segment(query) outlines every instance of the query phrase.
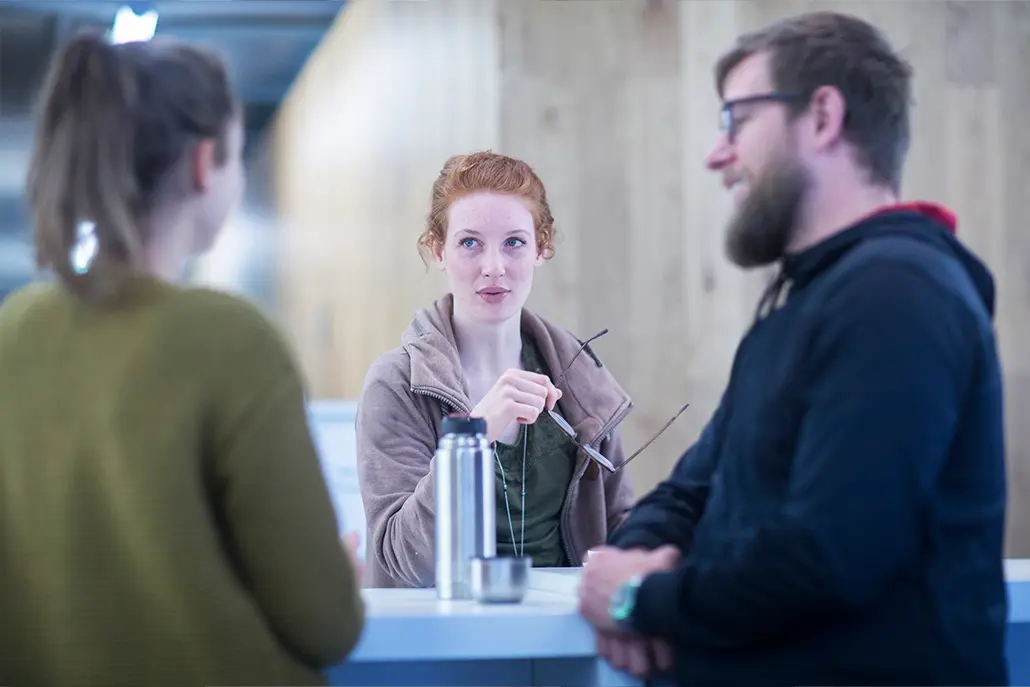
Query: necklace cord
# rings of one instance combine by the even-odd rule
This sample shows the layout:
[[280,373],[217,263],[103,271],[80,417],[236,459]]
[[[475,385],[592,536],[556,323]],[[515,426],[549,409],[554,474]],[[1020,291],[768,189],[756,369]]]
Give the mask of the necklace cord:
[[520,557],[524,556],[525,508],[526,488],[525,484],[527,448],[528,444],[528,425],[522,425],[522,470],[521,505],[520,545],[516,545],[515,537],[508,496],[508,491],[504,467],[500,460],[499,452],[494,451],[497,464],[501,474],[502,488],[504,495],[506,511],[513,548],[516,556]]

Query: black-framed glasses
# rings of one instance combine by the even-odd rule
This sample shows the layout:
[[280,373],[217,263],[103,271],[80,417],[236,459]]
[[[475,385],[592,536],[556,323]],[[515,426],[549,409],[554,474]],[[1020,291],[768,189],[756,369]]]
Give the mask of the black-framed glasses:
[[[647,448],[663,433],[670,427],[673,423],[691,404],[687,403],[681,407],[673,417],[667,421],[663,427],[632,454],[616,466],[611,461],[598,451],[580,441],[574,428],[554,409],[548,410],[547,413],[551,418],[576,446],[585,452],[589,458],[612,473],[624,467]],[[556,380],[553,382],[555,387],[559,387],[572,365],[581,353],[587,349],[588,345],[608,332],[607,328],[582,342],[579,349]]]
[[803,95],[799,93],[774,91],[766,93],[747,96],[726,101],[722,104],[720,112],[720,127],[726,134],[728,140],[732,143],[735,139],[741,123],[736,116],[738,106],[757,103],[772,102],[793,102],[801,99]]

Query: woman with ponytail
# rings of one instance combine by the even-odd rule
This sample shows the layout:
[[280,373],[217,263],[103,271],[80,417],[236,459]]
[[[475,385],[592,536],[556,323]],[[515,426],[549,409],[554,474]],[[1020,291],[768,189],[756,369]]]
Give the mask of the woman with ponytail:
[[220,60],[194,47],[157,41],[110,46],[99,37],[82,35],[58,51],[44,87],[28,181],[38,263],[57,277],[13,293],[0,308],[0,685],[320,684],[324,669],[346,657],[358,640],[364,618],[355,565],[343,547],[307,422],[301,378],[283,338],[258,309],[231,295],[177,284],[189,259],[208,250],[243,190],[241,113]]

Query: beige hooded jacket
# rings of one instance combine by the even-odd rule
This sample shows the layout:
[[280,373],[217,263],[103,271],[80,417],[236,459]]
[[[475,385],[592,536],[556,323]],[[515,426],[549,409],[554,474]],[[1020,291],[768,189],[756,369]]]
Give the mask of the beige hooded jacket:
[[[367,523],[366,587],[430,587],[434,585],[434,498],[432,468],[442,418],[453,412],[470,413],[471,403],[461,369],[451,322],[453,300],[449,294],[416,314],[399,347],[379,356],[367,373],[359,403],[356,423],[358,476]],[[580,450],[561,514],[562,540],[571,565],[581,565],[587,550],[604,543],[609,532],[622,522],[633,504],[633,494],[624,470],[610,473],[601,469]],[[632,401],[588,347],[574,362],[562,384],[562,414],[577,432],[578,438],[619,465],[624,457],[618,426],[631,410]],[[582,345],[572,334],[523,309],[522,330],[534,340],[554,377],[567,366]]]

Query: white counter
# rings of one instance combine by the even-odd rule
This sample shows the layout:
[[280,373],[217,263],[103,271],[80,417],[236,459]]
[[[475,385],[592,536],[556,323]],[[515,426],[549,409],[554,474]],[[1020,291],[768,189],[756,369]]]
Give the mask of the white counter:
[[397,637],[412,638],[411,646],[404,652],[407,659],[458,659],[467,660],[503,658],[546,657],[573,655],[588,656],[593,652],[593,643],[586,641],[583,622],[577,616],[576,598],[531,590],[521,604],[485,605],[470,601],[441,601],[436,599],[434,590],[365,590],[369,616],[375,619],[376,628],[357,649],[351,660],[363,661],[392,660],[397,656]]
[[[348,661],[328,672],[333,685],[509,685],[596,685],[610,687],[640,685],[634,678],[617,672],[596,658],[593,631],[579,615],[576,596],[531,589],[521,604],[482,605],[472,601],[438,601],[433,589],[398,590],[372,589],[364,590],[368,618],[361,642]],[[534,570],[531,588],[554,581]]]

